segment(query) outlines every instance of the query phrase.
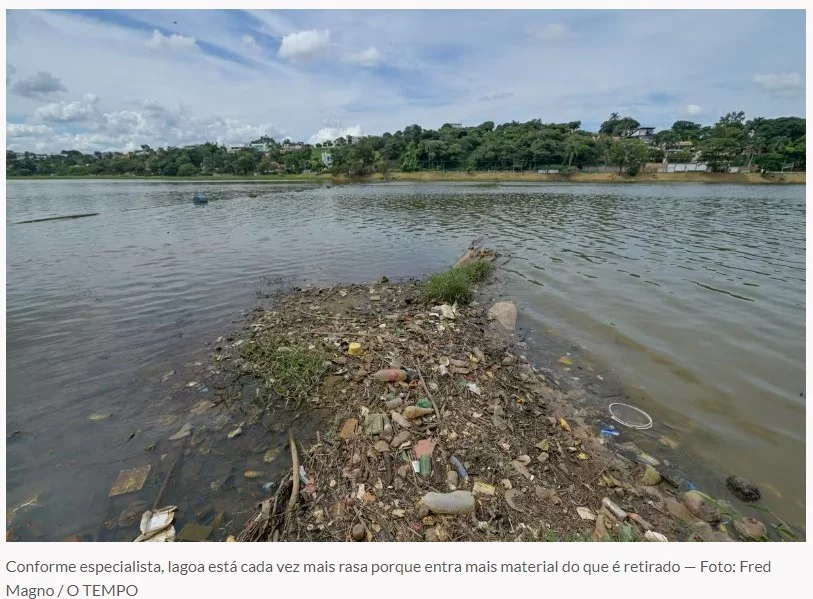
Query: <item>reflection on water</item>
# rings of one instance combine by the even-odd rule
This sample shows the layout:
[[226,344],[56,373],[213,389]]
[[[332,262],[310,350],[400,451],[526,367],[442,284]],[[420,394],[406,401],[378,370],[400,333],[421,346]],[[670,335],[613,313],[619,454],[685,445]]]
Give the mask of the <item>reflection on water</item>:
[[[508,293],[521,302],[524,325],[539,330],[555,329],[586,347],[595,358],[618,373],[656,420],[674,428],[683,452],[713,468],[750,477],[764,488],[767,504],[790,521],[804,522],[804,378],[805,208],[803,187],[664,185],[605,186],[541,185],[395,184],[323,188],[293,185],[151,183],[137,182],[10,181],[7,188],[7,267],[8,431],[22,431],[8,441],[7,500],[10,507],[41,495],[32,523],[45,539],[60,539],[96,526],[111,510],[106,495],[116,474],[153,442],[164,442],[179,426],[167,424],[172,392],[155,384],[166,370],[178,369],[177,386],[194,375],[194,360],[204,360],[203,343],[237,326],[230,322],[255,303],[259,287],[280,277],[322,283],[419,276],[452,263],[471,239],[485,234],[489,243],[512,257],[500,275]],[[170,491],[205,498],[213,482],[235,465],[242,472],[250,448],[236,444],[219,449],[220,469],[201,459],[184,459],[183,488]],[[22,220],[99,211],[93,218],[14,225]],[[194,208],[190,199],[197,190],[207,193],[209,206]],[[88,420],[91,413],[114,413],[104,421]],[[167,468],[156,455],[154,469]]]

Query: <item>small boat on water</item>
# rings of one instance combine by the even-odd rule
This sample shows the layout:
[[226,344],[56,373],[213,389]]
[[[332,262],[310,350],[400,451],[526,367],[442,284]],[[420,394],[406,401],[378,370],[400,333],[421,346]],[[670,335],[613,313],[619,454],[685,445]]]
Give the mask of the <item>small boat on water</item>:
[[196,193],[193,198],[193,204],[198,205],[204,205],[208,203],[208,199],[204,194]]

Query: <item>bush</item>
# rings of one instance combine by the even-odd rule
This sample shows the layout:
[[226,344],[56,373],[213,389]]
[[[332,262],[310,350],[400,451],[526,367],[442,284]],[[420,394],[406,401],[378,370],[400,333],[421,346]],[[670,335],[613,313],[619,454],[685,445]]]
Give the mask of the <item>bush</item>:
[[432,275],[424,285],[421,291],[421,297],[424,302],[444,302],[450,304],[456,303],[460,305],[468,304],[473,298],[473,284],[484,280],[493,271],[493,265],[489,262],[477,260],[458,268],[453,268],[445,272]]

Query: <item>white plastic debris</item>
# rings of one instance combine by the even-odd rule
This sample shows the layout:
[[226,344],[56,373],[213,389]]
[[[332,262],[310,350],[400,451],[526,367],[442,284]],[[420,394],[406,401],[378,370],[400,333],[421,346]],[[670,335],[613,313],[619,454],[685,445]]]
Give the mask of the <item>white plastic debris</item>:
[[163,542],[174,541],[175,537],[175,530],[172,524],[177,510],[177,506],[168,506],[155,511],[149,510],[145,511],[142,517],[140,525],[141,535],[134,542]]

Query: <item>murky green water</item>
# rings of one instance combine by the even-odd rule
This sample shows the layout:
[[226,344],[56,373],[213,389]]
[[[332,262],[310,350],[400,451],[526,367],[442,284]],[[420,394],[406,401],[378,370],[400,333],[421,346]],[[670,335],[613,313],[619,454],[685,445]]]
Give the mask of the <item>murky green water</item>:
[[[721,475],[738,473],[760,484],[768,507],[792,522],[803,524],[805,499],[805,198],[802,186],[612,185],[373,185],[324,188],[298,185],[206,184],[128,182],[10,181],[7,187],[7,432],[22,431],[7,441],[7,504],[11,508],[39,495],[38,503],[13,514],[26,522],[22,538],[58,539],[95,530],[138,499],[151,503],[172,456],[161,458],[168,439],[185,420],[190,405],[213,394],[211,389],[180,390],[202,369],[193,363],[206,359],[204,343],[233,329],[261,292],[280,278],[320,284],[418,276],[449,266],[475,236],[512,257],[499,274],[504,292],[519,300],[524,328],[573,340],[628,385],[636,402],[671,431],[682,455]],[[227,482],[228,474],[262,466],[262,440],[249,434],[240,443],[218,443],[205,458],[184,457],[163,502],[190,505],[206,515],[237,504],[250,511],[264,480]],[[150,463],[153,474],[143,492],[111,499],[106,496],[119,470]],[[99,211],[90,218],[15,225],[24,219]],[[198,190],[208,193],[209,206],[193,208],[190,197]],[[104,420],[88,420],[95,413],[114,414]],[[162,383],[161,376],[172,369],[177,375]]]

